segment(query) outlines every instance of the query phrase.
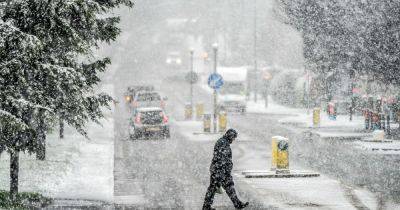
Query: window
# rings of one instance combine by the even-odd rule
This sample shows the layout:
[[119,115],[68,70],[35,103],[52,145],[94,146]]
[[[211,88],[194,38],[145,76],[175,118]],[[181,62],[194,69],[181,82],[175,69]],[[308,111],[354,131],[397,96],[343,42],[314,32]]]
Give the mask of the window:
[[222,87],[220,91],[221,94],[245,94],[245,87],[243,83],[225,83]]
[[161,100],[161,98],[159,94],[157,93],[142,93],[138,95],[137,100],[138,101],[157,101]]

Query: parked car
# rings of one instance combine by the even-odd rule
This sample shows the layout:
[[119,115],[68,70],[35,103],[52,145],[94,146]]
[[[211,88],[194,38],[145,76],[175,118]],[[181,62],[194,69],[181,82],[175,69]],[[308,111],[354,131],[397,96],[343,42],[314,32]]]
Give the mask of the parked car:
[[166,108],[165,107],[165,102],[167,99],[166,97],[162,98],[161,99],[161,95],[158,92],[154,91],[139,91],[135,96],[132,102],[133,109],[141,108],[146,107],[159,107],[162,109]]
[[145,108],[138,108],[130,122],[129,134],[131,139],[137,139],[141,138],[145,136],[154,135],[165,138],[170,138],[170,131],[167,114],[159,107],[147,107]]

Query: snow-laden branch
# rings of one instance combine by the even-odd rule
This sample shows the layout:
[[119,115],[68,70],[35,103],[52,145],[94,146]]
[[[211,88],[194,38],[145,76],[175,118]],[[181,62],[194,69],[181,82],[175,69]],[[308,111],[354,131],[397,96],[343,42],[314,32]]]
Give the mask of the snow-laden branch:
[[42,109],[54,114],[54,112],[51,108],[37,104],[31,102],[21,98],[17,99],[15,99],[10,97],[6,98],[13,102],[23,105],[31,107],[35,109]]
[[20,33],[22,35],[26,38],[25,43],[29,44],[31,46],[36,46],[40,44],[41,43],[39,39],[35,36],[27,33],[25,33],[22,31],[11,22],[13,21],[7,21],[5,22],[0,22],[0,32],[3,36],[7,36],[11,35],[12,36],[16,34],[16,33]]
[[11,119],[22,127],[25,128],[26,128],[30,127],[19,118],[9,112],[0,109],[0,117],[6,117],[10,119]]
[[62,73],[70,77],[71,73],[78,74],[78,76],[82,76],[82,74],[81,73],[76,71],[74,68],[61,66],[59,65],[55,65],[47,63],[41,63],[40,65],[43,69],[50,70],[57,70],[57,73]]

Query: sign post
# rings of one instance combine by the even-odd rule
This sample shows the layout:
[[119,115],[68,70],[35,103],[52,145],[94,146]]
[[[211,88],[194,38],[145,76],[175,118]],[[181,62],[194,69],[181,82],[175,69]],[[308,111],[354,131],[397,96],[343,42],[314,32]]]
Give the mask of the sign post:
[[192,77],[194,72],[193,71],[193,57],[194,51],[192,48],[190,51],[190,72],[191,76],[190,87],[190,103],[192,111],[193,109],[193,83],[192,81],[193,77]]
[[208,86],[213,89],[214,89],[214,120],[213,124],[214,128],[214,133],[218,132],[217,131],[217,90],[221,88],[224,82],[222,76],[217,73],[214,73],[210,75],[208,79]]
[[[190,85],[190,109],[190,113],[193,113],[193,84],[197,82],[198,81],[198,77],[196,73],[193,70],[193,60],[194,50],[192,49],[190,49],[190,71],[186,74],[185,79]],[[187,110],[189,107],[186,107]],[[190,117],[191,119],[191,116]]]
[[215,42],[212,46],[214,53],[214,63],[213,74],[210,75],[208,82],[209,86],[214,89],[213,95],[214,101],[214,109],[213,118],[214,133],[218,132],[217,131],[217,127],[216,123],[217,119],[217,95],[217,88],[219,88],[223,83],[222,77],[221,76],[217,74],[217,60],[218,48],[218,44],[216,43]]

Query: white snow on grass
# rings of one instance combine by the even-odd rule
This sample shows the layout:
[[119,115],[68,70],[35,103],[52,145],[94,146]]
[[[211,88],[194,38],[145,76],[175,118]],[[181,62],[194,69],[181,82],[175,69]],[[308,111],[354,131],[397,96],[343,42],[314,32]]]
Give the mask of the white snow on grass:
[[249,101],[247,103],[249,113],[260,113],[274,115],[281,115],[277,122],[287,125],[291,125],[300,128],[310,128],[314,129],[314,132],[318,134],[322,137],[361,137],[368,137],[372,135],[368,133],[364,133],[360,132],[364,129],[364,116],[354,115],[351,122],[348,115],[338,115],[336,120],[331,120],[325,111],[321,108],[320,117],[320,124],[314,127],[313,122],[313,109],[308,110],[304,108],[293,108],[280,105],[273,101],[272,97],[269,97],[269,103],[267,108],[265,107],[263,98],[257,101],[259,102]]
[[[74,131],[70,128],[66,128],[64,139],[59,139],[56,133],[49,135],[47,140],[46,161],[40,161],[36,160],[35,155],[20,153],[20,175],[19,183],[20,191],[26,191],[39,192],[43,194],[54,198],[99,200],[106,201],[112,201],[113,197],[113,137],[113,120],[103,121],[103,127],[95,124],[88,125],[90,141],[86,139]],[[9,156],[3,153],[0,160],[0,188],[7,191],[9,187]]]
[[373,142],[357,141],[355,142],[356,146],[355,147],[361,150],[363,150],[367,151],[371,153],[384,154],[394,154],[399,155],[400,153],[400,142],[397,140],[392,141],[394,142]]
[[315,131],[315,133],[319,135],[322,138],[340,138],[357,139],[361,139],[366,137],[370,137],[373,135],[369,133],[366,133],[358,132],[354,131],[352,132],[348,130],[342,129],[344,130],[328,131]]
[[[58,134],[58,129],[55,129],[53,133],[47,136],[46,144],[46,161],[37,161],[35,155],[20,153],[19,192],[38,192],[53,198],[68,199],[79,199],[96,200],[109,202],[113,202],[114,184],[113,174],[114,162],[114,124],[110,110],[104,112],[107,119],[101,120],[102,126],[94,123],[89,123],[87,127],[90,140],[85,138],[68,126],[65,127],[65,135],[63,139],[59,139]],[[3,151],[0,157],[0,189],[5,190],[9,190],[9,155]],[[102,90],[108,92],[110,91],[112,87],[103,85]]]

